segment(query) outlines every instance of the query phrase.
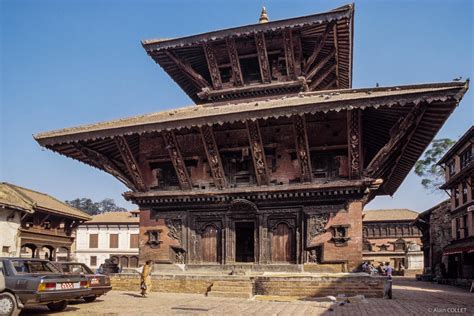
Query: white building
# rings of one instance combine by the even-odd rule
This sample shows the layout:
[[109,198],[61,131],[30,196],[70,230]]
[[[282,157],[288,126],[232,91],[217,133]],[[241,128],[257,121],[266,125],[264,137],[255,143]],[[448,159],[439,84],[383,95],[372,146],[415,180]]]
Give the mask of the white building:
[[107,259],[111,259],[122,268],[131,268],[138,267],[139,241],[139,211],[133,212],[108,212],[93,216],[92,220],[84,223],[77,228],[76,237],[76,247],[75,256],[78,261],[86,264],[95,269]]

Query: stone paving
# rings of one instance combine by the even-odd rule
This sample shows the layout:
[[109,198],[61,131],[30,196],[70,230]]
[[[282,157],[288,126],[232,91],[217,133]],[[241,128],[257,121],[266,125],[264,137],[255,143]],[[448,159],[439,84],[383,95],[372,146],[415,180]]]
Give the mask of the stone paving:
[[393,289],[393,299],[371,299],[350,303],[336,303],[322,302],[311,300],[303,300],[292,297],[258,297],[250,300],[234,298],[205,297],[201,295],[191,294],[152,293],[148,298],[142,298],[136,292],[122,291],[114,291],[92,303],[71,303],[66,311],[59,313],[49,313],[46,308],[29,308],[23,311],[21,315],[41,315],[45,314],[64,315],[105,315],[109,316],[122,315],[250,315],[332,315],[336,316],[355,315],[381,315],[385,316],[402,315],[474,315],[474,295],[464,290],[449,286],[404,279],[395,279]]

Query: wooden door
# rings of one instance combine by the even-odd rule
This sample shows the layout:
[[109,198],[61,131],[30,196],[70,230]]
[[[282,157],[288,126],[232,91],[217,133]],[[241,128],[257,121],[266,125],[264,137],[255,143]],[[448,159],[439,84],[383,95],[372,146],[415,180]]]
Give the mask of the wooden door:
[[202,262],[209,263],[219,263],[219,233],[217,228],[213,225],[207,225],[203,231],[201,237],[201,258]]
[[279,223],[273,231],[271,253],[272,251],[272,262],[277,263],[289,263],[294,262],[293,250],[294,246],[293,229],[289,227],[289,225],[285,223]]

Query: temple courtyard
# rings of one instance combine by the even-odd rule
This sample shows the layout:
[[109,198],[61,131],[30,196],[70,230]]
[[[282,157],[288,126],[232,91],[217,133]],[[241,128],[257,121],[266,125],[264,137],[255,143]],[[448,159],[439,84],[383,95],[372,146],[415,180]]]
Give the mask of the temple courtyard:
[[[279,297],[259,296],[249,299],[209,297],[197,294],[182,294],[153,292],[148,298],[142,298],[137,292],[127,291],[114,291],[92,303],[71,303],[66,311],[54,315],[161,315],[187,314],[192,315],[353,315],[442,315],[453,314],[474,315],[474,305],[473,294],[465,290],[446,285],[441,285],[404,278],[395,278],[393,285],[393,299],[369,298],[365,299],[355,298],[350,303],[339,298],[335,303],[317,300],[313,298],[303,299],[292,297]],[[45,308],[28,308],[23,311],[21,315],[32,315],[52,314]]]

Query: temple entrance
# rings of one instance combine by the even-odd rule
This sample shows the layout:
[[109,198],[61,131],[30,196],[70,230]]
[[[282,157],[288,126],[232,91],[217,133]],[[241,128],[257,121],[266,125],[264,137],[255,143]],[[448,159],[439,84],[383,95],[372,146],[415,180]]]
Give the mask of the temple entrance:
[[286,223],[282,222],[277,225],[274,229],[272,237],[272,245],[271,249],[272,257],[272,262],[277,263],[294,263],[294,257],[293,252],[294,244],[293,229]]
[[207,225],[204,229],[201,236],[201,256],[202,262],[209,263],[219,263],[220,260],[219,255],[219,242],[220,238],[218,229],[213,225]]
[[236,262],[255,262],[254,242],[255,238],[254,233],[254,222],[235,222],[236,250]]

